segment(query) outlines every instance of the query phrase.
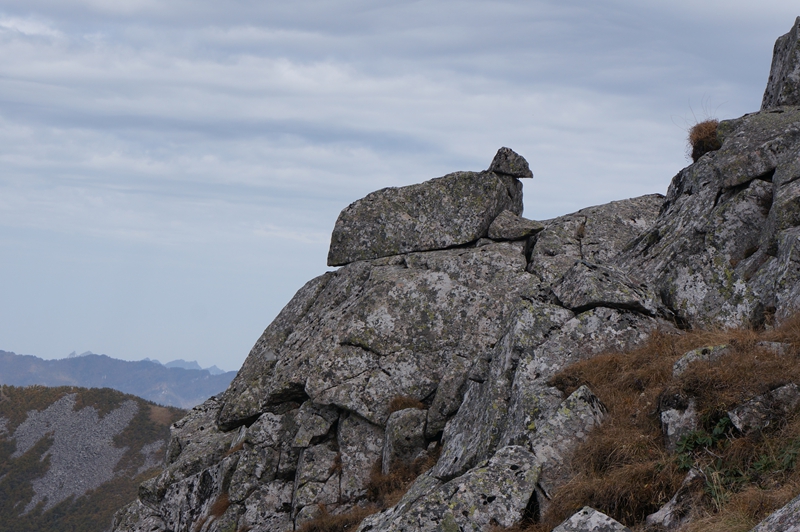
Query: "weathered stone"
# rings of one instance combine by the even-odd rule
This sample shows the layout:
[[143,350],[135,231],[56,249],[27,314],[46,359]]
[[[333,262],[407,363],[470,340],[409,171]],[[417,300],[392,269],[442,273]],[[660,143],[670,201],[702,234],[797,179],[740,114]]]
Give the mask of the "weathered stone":
[[[601,424],[607,412],[606,408],[596,396],[585,386],[581,386],[563,401],[556,412],[550,416],[530,433],[530,442],[531,448],[542,468],[537,485],[548,499],[554,495],[556,489],[562,486],[574,475],[569,463],[569,458],[580,443],[584,442],[592,429]],[[545,511],[540,500],[539,509]]]
[[777,39],[774,47],[772,63],[768,83],[763,98],[761,109],[765,110],[780,106],[791,105],[800,105],[800,17],[798,17],[790,31]]
[[[304,317],[333,276],[330,272],[306,283],[266,329],[251,350],[247,358],[226,392],[224,401],[218,417],[219,427],[223,430],[229,430],[250,421],[265,411],[264,399],[268,396],[273,369],[277,361],[276,353],[286,341],[297,325]],[[302,395],[302,391],[295,388],[296,395]]]
[[[513,152],[501,150],[487,172],[452,174],[423,184],[375,192],[344,210],[332,235],[331,263],[345,265],[308,283],[263,333],[228,392],[193,412],[173,430],[166,471],[140,488],[140,502],[119,514],[119,530],[141,530],[140,523],[164,530],[208,532],[235,522],[256,531],[287,531],[318,514],[322,502],[331,512],[346,511],[364,497],[368,475],[375,465],[401,455],[412,457],[441,436],[442,454],[434,468],[416,480],[398,504],[364,520],[360,530],[464,531],[511,525],[548,503],[547,495],[567,478],[571,450],[602,417],[602,409],[585,388],[567,398],[548,381],[569,365],[610,350],[626,350],[641,344],[655,329],[670,329],[672,318],[680,327],[759,325],[773,315],[780,324],[800,303],[800,108],[786,106],[719,123],[721,146],[675,176],[666,197],[655,195],[609,203],[543,222],[544,229],[531,236],[516,229],[522,207],[519,178],[530,173]],[[745,430],[761,427],[796,403],[776,390],[731,413]],[[669,447],[693,425],[693,406],[659,403]],[[609,518],[586,508],[556,530],[628,530]],[[408,396],[431,405],[429,409],[389,414],[389,404],[395,396]],[[220,519],[199,524],[225,486],[233,503]],[[677,377],[695,360],[710,360],[724,353],[723,348],[686,355],[673,369]],[[683,515],[678,494],[662,526]],[[408,430],[399,418],[414,418]],[[402,449],[406,435],[414,442]]]
[[562,304],[574,312],[578,313],[598,307],[604,307],[631,310],[651,316],[655,316],[658,312],[660,304],[657,297],[645,284],[636,282],[627,275],[620,271],[588,262],[580,259],[566,272],[560,282],[552,288],[553,292]]
[[341,462],[341,455],[328,444],[321,444],[304,449],[301,455],[295,477],[295,491],[293,497],[293,505],[296,513],[305,506],[323,504],[331,504],[339,501],[339,476],[338,466]]
[[728,412],[729,417],[733,425],[740,431],[745,433],[764,429],[773,422],[791,413],[800,406],[800,390],[796,384],[792,383],[775,389],[767,393],[754,398]]
[[496,217],[489,227],[488,232],[488,237],[493,240],[518,240],[527,238],[536,234],[544,229],[544,225],[539,222],[523,218],[510,211],[505,210]]
[[193,528],[194,523],[202,520],[206,522],[211,514],[211,507],[224,495],[238,460],[238,456],[228,456],[223,458],[215,464],[195,474],[173,482],[167,487],[163,500],[165,504],[160,505],[164,521],[168,530],[188,532]]
[[653,527],[665,531],[677,530],[686,523],[691,516],[691,512],[698,502],[698,492],[702,492],[705,480],[703,473],[693,467],[684,479],[680,487],[671,500],[654,513],[646,517],[646,523],[648,527]]
[[306,401],[300,408],[297,413],[296,422],[299,428],[296,434],[292,445],[295,447],[308,447],[314,438],[320,437],[326,435],[334,423],[338,420],[339,414],[337,410],[333,407],[316,405],[310,401]]
[[115,514],[112,524],[112,530],[120,532],[166,532],[166,526],[161,516],[160,512],[142,503],[141,500],[138,499],[123,508]]
[[610,517],[600,512],[589,507],[584,508],[566,520],[551,532],[631,532],[629,529]]
[[707,363],[715,361],[730,351],[727,345],[723,344],[722,345],[701,347],[690,351],[686,353],[673,364],[673,377],[678,377],[684,373],[692,363],[699,362],[703,362]]
[[511,176],[486,172],[458,172],[420,184],[397,188],[387,188],[372,193],[345,208],[338,217],[333,231],[328,258],[328,266],[338,266],[361,260],[366,260],[418,251],[443,249],[472,242],[486,235],[491,222],[505,209],[520,215],[522,211],[521,183]]
[[343,414],[338,429],[338,443],[341,454],[341,495],[343,502],[354,500],[364,495],[370,472],[382,456],[384,433],[383,429],[369,422],[357,414]]
[[549,332],[571,317],[572,313],[564,309],[536,301],[524,299],[518,302],[512,325],[488,356],[490,360],[485,380],[468,382],[463,402],[457,414],[447,423],[442,437],[443,449],[441,456],[433,472],[438,478],[447,479],[465,472],[472,467],[489,458],[503,436],[508,418],[508,398],[511,393],[515,371],[522,352],[543,342]]
[[509,527],[521,521],[532,495],[539,473],[539,469],[534,455],[519,445],[501,448],[488,462],[478,466],[459,478],[443,484],[430,477],[417,485],[414,501],[406,500],[393,510],[366,519],[359,528],[359,532],[367,532],[371,530],[390,531],[412,530],[422,532],[431,532],[438,530],[482,531],[493,525]]
[[219,464],[229,449],[236,433],[224,433],[218,430],[215,422],[220,406],[218,400],[212,397],[204,403],[196,407],[184,418],[174,424],[171,429],[171,437],[167,449],[167,464],[164,471],[154,478],[140,485],[139,496],[145,503],[155,507],[161,503],[170,487],[174,484]]
[[506,147],[502,147],[497,152],[487,172],[493,172],[498,174],[511,176],[517,178],[533,178],[533,174],[530,169],[528,163],[523,157]]
[[669,452],[674,452],[680,439],[699,428],[699,420],[695,400],[689,400],[685,409],[671,408],[665,410],[661,412],[660,417],[662,432],[664,436],[665,446]]
[[287,532],[293,530],[294,526],[291,513],[293,486],[292,482],[280,481],[273,481],[262,486],[259,491],[253,493],[245,502],[245,509],[240,524],[241,528],[250,527],[250,532]]
[[462,402],[466,389],[467,379],[470,373],[470,364],[476,364],[483,358],[478,356],[478,361],[469,360],[464,357],[455,355],[443,372],[442,379],[437,388],[436,393],[427,414],[425,429],[425,438],[434,439],[444,428],[448,419],[456,413]]
[[800,494],[783,507],[771,514],[749,532],[800,532]]
[[597,308],[573,318],[569,311],[537,302],[522,302],[517,314],[518,318],[505,337],[497,345],[493,354],[488,378],[484,383],[470,382],[461,407],[455,417],[448,422],[443,435],[443,452],[433,471],[433,475],[446,480],[459,475],[489,457],[498,446],[525,443],[530,426],[535,426],[556,411],[562,400],[560,392],[546,384],[547,380],[569,364],[609,349],[627,349],[643,341],[660,324],[657,320],[636,313],[604,308]]
[[664,201],[664,195],[653,194],[583,209],[575,213],[557,218],[546,222],[544,230],[537,235],[528,266],[528,271],[535,274],[547,284],[555,284],[577,260],[584,260],[597,264],[607,264],[632,241],[651,228]]
[[392,413],[387,420],[382,461],[382,470],[384,474],[388,474],[394,465],[399,463],[409,464],[426,451],[427,445],[425,438],[425,424],[427,415],[427,411],[414,408],[409,408]]
[[722,148],[680,172],[672,181],[662,213],[653,228],[634,242],[629,252],[614,262],[625,271],[635,271],[664,298],[664,303],[684,322],[693,326],[725,326],[758,325],[763,322],[767,310],[784,317],[795,302],[793,294],[799,266],[787,256],[792,254],[792,240],[785,237],[796,222],[797,194],[790,185],[800,173],[795,169],[800,141],[800,109],[782,108],[774,112],[763,112],[720,123],[718,134],[722,140]]

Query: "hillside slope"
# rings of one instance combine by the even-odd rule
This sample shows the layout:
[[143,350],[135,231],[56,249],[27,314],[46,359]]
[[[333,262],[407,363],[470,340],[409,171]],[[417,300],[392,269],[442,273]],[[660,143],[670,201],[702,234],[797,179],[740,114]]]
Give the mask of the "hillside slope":
[[190,408],[203,402],[209,397],[224,391],[237,372],[229,372],[213,375],[207,370],[167,367],[155,362],[147,361],[130,362],[94,354],[58,360],[46,360],[30,355],[20,355],[0,350],[0,384],[16,386],[28,386],[33,385],[54,386],[105,387],[132,394],[163,405],[185,408]]
[[136,485],[152,475],[162,466],[171,424],[186,413],[182,410],[160,406],[110,389],[87,389],[72,387],[48,388],[39,386],[25,387],[1,386],[0,391],[0,532],[101,531],[108,529],[114,510],[136,495]]

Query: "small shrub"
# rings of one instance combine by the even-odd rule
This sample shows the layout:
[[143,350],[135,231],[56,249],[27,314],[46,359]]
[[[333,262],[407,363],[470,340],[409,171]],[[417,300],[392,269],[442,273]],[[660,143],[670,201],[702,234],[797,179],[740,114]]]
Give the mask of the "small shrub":
[[425,404],[415,398],[408,396],[396,396],[389,402],[389,413],[391,413],[406,409],[413,408],[423,410],[427,409],[426,408]]
[[719,121],[715,119],[708,119],[694,125],[689,131],[688,141],[691,148],[691,155],[693,162],[697,162],[700,157],[709,152],[717,150],[721,148],[721,144],[717,136],[717,129]]

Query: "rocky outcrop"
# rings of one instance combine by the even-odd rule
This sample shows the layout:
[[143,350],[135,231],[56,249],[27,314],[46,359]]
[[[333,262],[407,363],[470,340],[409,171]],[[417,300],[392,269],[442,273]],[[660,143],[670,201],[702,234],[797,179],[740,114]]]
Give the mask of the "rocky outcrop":
[[[720,123],[721,149],[707,154],[674,177],[666,197],[656,194],[614,202],[538,223],[522,219],[521,178],[530,173],[520,156],[502,148],[486,172],[460,172],[409,187],[379,190],[346,208],[335,223],[328,264],[343,266],[308,282],[265,330],[226,393],[208,401],[175,426],[164,473],[142,485],[139,500],[118,514],[116,530],[210,531],[248,527],[261,531],[290,530],[325,511],[339,513],[364,505],[370,470],[377,467],[389,473],[395,464],[442,451],[434,467],[417,479],[399,503],[366,519],[359,530],[475,530],[516,524],[524,517],[536,520],[552,494],[571,477],[569,457],[593,427],[603,422],[605,408],[587,387],[567,396],[548,382],[568,365],[605,352],[634,348],[656,331],[679,327],[755,325],[783,319],[800,306],[800,243],[799,189],[800,109],[783,107]],[[626,530],[621,524],[586,508],[558,530]],[[689,355],[674,370],[682,372],[695,360],[716,356],[714,349]],[[423,407],[391,412],[395,398]],[[665,405],[683,416],[690,405]],[[676,427],[676,420],[666,414],[665,425]],[[229,503],[220,515],[218,501]]]
[[485,236],[492,221],[505,209],[517,215],[522,213],[522,187],[516,177],[532,177],[523,158],[504,147],[498,153],[489,170],[482,172],[458,172],[417,185],[379,190],[352,204],[341,212],[334,227],[328,258],[328,266],[338,266],[361,260],[367,260],[418,251],[436,250],[466,244]]
[[768,84],[763,97],[761,110],[765,110],[786,105],[800,105],[800,17],[798,17],[789,33],[779,38],[775,43],[772,64]]

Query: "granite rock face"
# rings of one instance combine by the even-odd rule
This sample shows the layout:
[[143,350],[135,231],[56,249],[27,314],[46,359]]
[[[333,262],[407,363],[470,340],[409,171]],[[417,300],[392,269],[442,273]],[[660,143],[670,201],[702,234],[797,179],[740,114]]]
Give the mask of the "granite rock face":
[[[328,264],[342,266],[307,283],[262,334],[228,391],[197,408],[174,429],[165,472],[142,486],[139,500],[119,513],[116,531],[150,530],[151,523],[164,522],[164,530],[187,532],[203,521],[202,532],[247,527],[260,531],[291,530],[325,510],[337,514],[364,502],[370,470],[415,459],[433,448],[442,451],[432,469],[420,476],[397,504],[364,520],[360,531],[482,530],[488,526],[512,526],[525,517],[536,519],[554,491],[570,478],[569,459],[573,449],[605,418],[602,403],[585,387],[568,396],[548,383],[564,367],[604,352],[634,348],[657,330],[708,325],[738,326],[784,319],[800,305],[800,109],[783,107],[720,123],[721,147],[677,174],[665,196],[654,194],[591,207],[538,224],[523,221],[520,177],[530,174],[524,159],[503,148],[485,173],[460,172],[409,187],[378,191],[344,209],[334,229]],[[584,509],[557,530],[627,530],[621,525],[591,509]],[[403,396],[425,407],[390,413],[390,402]],[[223,495],[231,502],[223,515],[210,520],[209,509]],[[704,353],[693,354],[675,371],[682,371]],[[688,408],[673,406],[678,415]]]
[[466,244],[485,236],[490,225],[497,215],[506,210],[519,215],[522,211],[522,186],[516,177],[530,177],[525,160],[507,148],[502,148],[496,157],[490,169],[484,172],[458,172],[417,185],[379,190],[352,204],[342,211],[333,230],[328,258],[328,266],[338,266],[361,260],[367,260],[418,251],[441,249]]
[[763,97],[761,110],[787,105],[800,105],[800,17],[797,17],[792,29],[776,41],[774,48],[772,64],[768,84]]

